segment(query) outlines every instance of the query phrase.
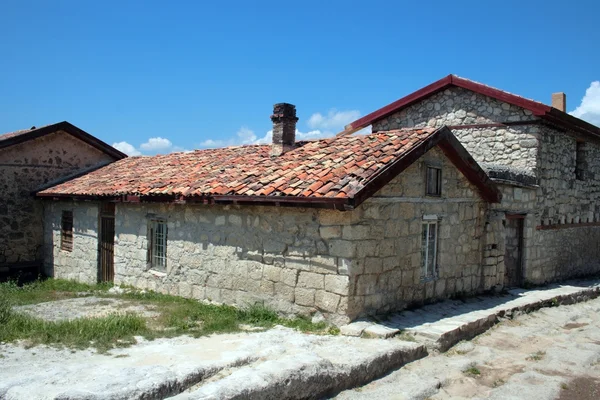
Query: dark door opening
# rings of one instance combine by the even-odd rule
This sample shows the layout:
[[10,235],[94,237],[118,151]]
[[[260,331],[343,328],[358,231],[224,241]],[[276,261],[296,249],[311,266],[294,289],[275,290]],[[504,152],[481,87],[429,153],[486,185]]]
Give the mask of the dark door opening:
[[525,215],[521,214],[507,214],[505,222],[505,255],[504,259],[505,265],[505,273],[504,286],[509,287],[521,286],[523,283],[523,233]]
[[100,218],[99,251],[99,278],[100,282],[114,282],[114,246],[115,224],[115,207],[114,203],[103,203],[101,206]]

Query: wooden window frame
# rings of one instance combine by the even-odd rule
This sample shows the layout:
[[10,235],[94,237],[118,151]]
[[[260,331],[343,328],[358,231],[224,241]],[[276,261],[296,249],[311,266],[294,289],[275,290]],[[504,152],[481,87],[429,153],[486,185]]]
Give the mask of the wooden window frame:
[[[442,189],[442,169],[440,166],[432,165],[426,165],[425,176],[425,192],[426,196],[441,197]],[[433,175],[437,181],[433,190],[434,191],[430,191],[430,187],[431,179],[430,171],[435,171]]]
[[73,251],[73,211],[69,210],[63,210],[61,216],[61,244],[60,246],[61,250],[70,252]]

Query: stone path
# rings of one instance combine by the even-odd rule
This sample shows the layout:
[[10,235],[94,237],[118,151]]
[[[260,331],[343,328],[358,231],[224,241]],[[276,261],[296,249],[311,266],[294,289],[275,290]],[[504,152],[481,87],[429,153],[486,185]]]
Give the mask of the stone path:
[[177,395],[179,399],[222,399],[307,398],[307,389],[313,398],[321,398],[326,395],[367,383],[404,364],[426,356],[427,352],[423,345],[397,340],[368,340],[349,337],[309,335],[281,326],[265,332],[218,335],[198,338],[184,337],[143,341],[132,347],[112,350],[104,355],[91,350],[78,351],[40,346],[31,348],[10,344],[0,344],[0,400],[43,400],[56,399],[67,400],[162,399]]
[[428,356],[407,365],[367,385],[338,394],[335,400],[465,400],[469,399],[512,400],[600,400],[600,297],[592,300],[576,304],[546,308],[505,321],[493,327],[490,331],[471,340],[461,342],[444,353],[433,352]]
[[519,289],[508,290],[507,294],[495,296],[483,296],[461,300],[451,300],[429,305],[422,308],[388,315],[386,320],[372,321],[356,321],[341,328],[341,333],[350,336],[376,337],[383,338],[391,337],[401,332],[413,335],[415,340],[443,352],[460,341],[470,339],[488,329],[503,318],[510,318],[519,313],[526,313],[540,308],[583,301],[600,295],[600,280],[579,280],[538,288],[533,290]]

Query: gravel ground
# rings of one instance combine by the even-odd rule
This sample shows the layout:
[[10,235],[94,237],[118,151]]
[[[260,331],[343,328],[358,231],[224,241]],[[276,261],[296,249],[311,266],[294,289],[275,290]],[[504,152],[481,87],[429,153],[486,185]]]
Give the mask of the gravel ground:
[[90,296],[41,303],[14,307],[15,311],[22,312],[35,317],[51,321],[68,320],[79,318],[92,318],[103,317],[115,313],[134,313],[144,317],[151,318],[159,316],[158,312],[152,310],[150,306],[144,305],[137,302],[113,298],[105,298]]
[[458,399],[488,399],[507,400],[516,399],[539,400],[551,399],[570,400],[600,400],[600,298],[590,301],[573,305],[544,309],[503,322],[469,342],[460,342],[446,353],[434,354],[414,362],[382,378],[362,387],[340,393],[335,399],[426,399],[435,400]]

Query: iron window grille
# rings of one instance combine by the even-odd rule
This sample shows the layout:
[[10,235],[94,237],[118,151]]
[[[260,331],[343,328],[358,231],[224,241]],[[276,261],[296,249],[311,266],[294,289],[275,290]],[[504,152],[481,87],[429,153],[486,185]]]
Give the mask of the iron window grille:
[[166,271],[167,257],[167,236],[168,230],[166,221],[159,219],[152,219],[149,224],[148,257],[148,267],[155,270]]

